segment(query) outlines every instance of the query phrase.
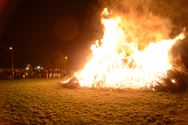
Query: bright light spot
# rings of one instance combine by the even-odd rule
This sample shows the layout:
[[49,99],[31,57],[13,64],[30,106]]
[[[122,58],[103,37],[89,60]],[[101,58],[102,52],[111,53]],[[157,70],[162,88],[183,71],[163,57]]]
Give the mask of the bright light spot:
[[34,69],[40,70],[45,69],[43,67],[39,66],[38,66]]
[[68,58],[68,56],[65,56],[66,61]]
[[29,70],[29,67],[26,67],[26,70]]
[[13,50],[13,47],[9,47],[9,50]]
[[37,69],[40,69],[42,67],[38,66],[37,65]]
[[175,79],[171,79],[172,84],[173,83],[176,83],[176,80]]

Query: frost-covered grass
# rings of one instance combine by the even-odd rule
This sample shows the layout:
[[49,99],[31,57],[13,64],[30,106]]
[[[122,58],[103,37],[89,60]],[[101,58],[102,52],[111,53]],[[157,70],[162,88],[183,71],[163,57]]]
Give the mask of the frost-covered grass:
[[101,89],[94,89],[84,88],[70,89],[61,87],[59,83],[60,80],[48,79],[33,79],[31,80],[22,80],[4,81],[0,81],[0,124],[79,124],[97,124],[101,125],[106,124],[115,124],[134,125],[140,124],[144,125],[149,124],[163,125],[170,124],[188,124],[188,96],[186,93],[182,94],[174,94],[162,92],[147,91],[141,90],[123,90]]

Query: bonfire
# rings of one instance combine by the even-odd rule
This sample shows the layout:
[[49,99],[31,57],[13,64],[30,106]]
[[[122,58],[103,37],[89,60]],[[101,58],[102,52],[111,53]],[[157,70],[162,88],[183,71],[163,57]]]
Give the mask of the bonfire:
[[[102,39],[96,41],[91,47],[92,56],[85,65],[82,70],[75,73],[73,77],[78,82],[81,87],[93,87],[116,88],[131,88],[135,89],[146,88],[150,88],[156,86],[159,81],[163,78],[167,76],[169,70],[173,70],[172,59],[169,55],[169,52],[175,43],[179,40],[185,39],[183,33],[172,39],[163,39],[162,34],[153,32],[155,33],[151,34],[154,35],[154,39],[147,39],[143,41],[138,38],[137,35],[132,32],[132,23],[124,17],[110,13],[106,7],[102,13],[101,17],[102,17],[101,21],[104,27],[104,34]],[[65,82],[71,84],[73,80],[71,82],[71,78]],[[172,82],[176,82],[174,78]]]

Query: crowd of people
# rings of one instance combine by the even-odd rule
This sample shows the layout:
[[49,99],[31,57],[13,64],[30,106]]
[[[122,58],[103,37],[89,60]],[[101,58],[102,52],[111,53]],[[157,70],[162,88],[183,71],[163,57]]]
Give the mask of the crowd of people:
[[66,75],[67,73],[68,72],[63,69],[53,68],[55,69],[49,68],[51,69],[38,69],[40,68],[34,69],[28,69],[16,68],[16,70],[15,68],[13,72],[11,69],[0,69],[0,79],[22,79],[37,78],[60,78]]

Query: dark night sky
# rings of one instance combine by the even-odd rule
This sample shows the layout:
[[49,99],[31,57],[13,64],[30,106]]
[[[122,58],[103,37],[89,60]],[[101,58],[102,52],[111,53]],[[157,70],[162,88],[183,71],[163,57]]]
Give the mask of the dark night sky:
[[34,65],[41,65],[44,59],[50,55],[56,52],[60,52],[64,54],[69,56],[74,66],[76,61],[83,60],[88,52],[89,48],[89,44],[94,38],[91,21],[92,17],[94,13],[92,9],[93,4],[93,0],[22,0],[18,2],[16,7],[10,12],[6,12],[11,9],[11,0],[7,4],[9,9],[5,9],[3,14],[10,17],[6,18],[1,15],[1,16],[5,23],[2,31],[1,38],[1,44],[0,49],[1,53],[0,58],[0,67],[9,67],[11,64],[11,54],[9,49],[8,51],[8,46],[13,46],[15,51],[14,58],[15,66],[19,67],[24,66],[28,63]]

